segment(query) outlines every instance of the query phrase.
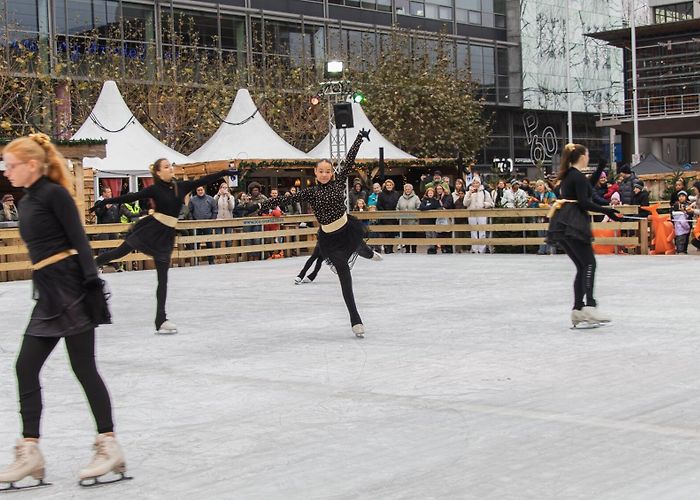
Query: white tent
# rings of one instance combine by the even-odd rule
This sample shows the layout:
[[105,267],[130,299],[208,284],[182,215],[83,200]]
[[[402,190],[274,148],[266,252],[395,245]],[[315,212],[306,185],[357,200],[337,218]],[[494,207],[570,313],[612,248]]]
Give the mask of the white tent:
[[[360,148],[356,158],[359,159],[379,159],[379,147],[384,147],[384,158],[387,160],[398,160],[415,159],[415,157],[403,151],[394,145],[381,135],[371,123],[358,103],[352,103],[354,127],[347,129],[347,147],[349,148],[356,137],[359,130],[363,128],[371,130],[369,142],[364,142]],[[311,158],[327,158],[331,156],[330,151],[329,134],[312,150],[308,153]]]
[[190,161],[198,162],[224,160],[267,159],[309,159],[308,155],[292,146],[279,136],[268,124],[258,110],[247,89],[239,89],[235,99],[224,121],[208,141],[198,149],[190,155]]
[[150,175],[147,167],[155,160],[162,157],[176,163],[187,163],[187,157],[166,146],[147,131],[134,116],[126,104],[115,82],[107,80],[103,85],[100,95],[88,118],[72,138],[72,140],[89,139],[100,139],[107,140],[105,159],[88,157],[83,160],[83,167],[94,168],[96,177],[137,177]]

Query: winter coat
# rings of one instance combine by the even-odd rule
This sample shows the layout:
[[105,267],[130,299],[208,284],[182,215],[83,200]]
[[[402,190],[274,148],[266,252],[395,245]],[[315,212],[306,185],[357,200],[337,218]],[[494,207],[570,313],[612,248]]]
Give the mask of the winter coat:
[[213,197],[207,194],[202,196],[195,195],[191,197],[189,204],[190,212],[194,220],[202,220],[215,219],[217,218],[218,208],[217,204]]
[[235,198],[230,195],[226,196],[222,196],[218,194],[213,198],[217,205],[217,219],[228,219],[233,218],[233,211],[235,207]]
[[285,204],[284,202],[280,208],[288,215],[299,215],[303,213],[300,202],[288,202]]
[[[441,198],[437,198],[441,208],[444,210],[450,210],[454,208],[454,203],[450,195],[445,194]],[[448,225],[452,223],[452,219],[448,217],[441,217],[436,219],[435,224],[444,225]]]
[[672,217],[674,225],[675,235],[682,235],[689,234],[691,230],[690,217],[686,210],[689,205],[688,203],[681,204],[678,200],[672,207]]
[[401,195],[395,190],[388,191],[384,188],[378,196],[377,201],[377,210],[383,210],[387,211],[396,210],[399,199]]
[[597,185],[593,187],[593,192],[592,196],[593,202],[599,205],[604,206],[609,205],[609,198],[606,199],[605,196],[608,191],[608,185],[599,186]]
[[488,191],[487,191],[481,186],[474,194],[471,189],[466,192],[463,202],[464,208],[472,210],[479,209],[490,209],[494,207],[493,199]]
[[[95,211],[96,216],[98,224],[119,223],[120,221],[120,208],[118,204],[111,204],[108,209],[107,205],[101,204]],[[102,200],[105,198],[101,197],[97,200]]]
[[523,190],[519,188],[516,192],[512,193],[514,200],[514,208],[527,208],[529,200],[527,193]]
[[[421,202],[420,207],[419,205],[419,210],[423,211],[432,210],[438,210],[442,208],[438,200],[434,197],[432,198],[424,197]],[[436,220],[424,219],[420,220],[425,224],[434,224]]]
[[368,196],[367,203],[367,205],[370,206],[376,206],[377,204],[378,198],[378,194],[373,192]]
[[619,191],[621,199],[622,204],[628,205],[629,204],[635,204],[631,201],[634,194],[633,189],[633,185],[637,178],[635,174],[632,174],[631,176],[619,183]]
[[491,197],[495,207],[498,208],[515,208],[515,200],[512,191],[507,189],[502,190],[499,198],[499,193],[497,189],[496,189],[491,192]]
[[353,187],[349,192],[349,197],[350,205],[351,207],[355,207],[357,203],[357,200],[361,198],[362,199],[366,202],[367,202],[367,193],[364,189],[358,192],[356,192]]
[[[411,196],[401,195],[398,201],[396,209],[400,211],[412,211],[419,210],[421,205],[421,200],[415,193],[411,193]],[[419,223],[418,219],[400,219],[400,224],[415,225]]]

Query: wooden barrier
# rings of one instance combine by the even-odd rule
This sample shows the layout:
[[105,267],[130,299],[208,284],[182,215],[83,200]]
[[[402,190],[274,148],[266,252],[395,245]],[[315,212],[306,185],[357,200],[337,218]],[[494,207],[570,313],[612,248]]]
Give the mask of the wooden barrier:
[[[542,244],[545,240],[543,233],[547,228],[546,216],[548,209],[494,209],[490,210],[457,210],[414,212],[353,212],[355,216],[368,224],[370,245],[487,245],[496,247],[523,247]],[[316,244],[317,223],[312,214],[278,217],[253,217],[224,220],[181,221],[177,228],[178,232],[173,253],[173,266],[195,265],[208,257],[238,261],[242,259],[261,258],[268,254],[281,252],[286,255],[310,253]],[[28,278],[31,267],[24,244],[20,241],[18,228],[0,229],[0,282]],[[596,243],[635,248],[641,253],[648,253],[648,225],[645,219],[626,222],[593,223],[594,228],[615,230],[616,237],[596,239]],[[88,224],[85,229],[96,252],[117,247],[122,243],[124,234],[129,230],[130,224]],[[150,256],[134,251],[119,261],[131,264],[150,261]],[[487,224],[468,224],[468,217],[488,217]],[[637,206],[620,207],[623,214],[632,215],[637,214]],[[470,238],[469,231],[486,231],[486,238]],[[440,237],[426,237],[425,232],[448,233]],[[449,218],[448,224],[435,224],[435,218]],[[274,230],[265,229],[266,224],[280,227]],[[214,234],[190,234],[196,231],[206,231]],[[202,246],[212,244],[212,249]],[[408,233],[417,237],[407,237]]]

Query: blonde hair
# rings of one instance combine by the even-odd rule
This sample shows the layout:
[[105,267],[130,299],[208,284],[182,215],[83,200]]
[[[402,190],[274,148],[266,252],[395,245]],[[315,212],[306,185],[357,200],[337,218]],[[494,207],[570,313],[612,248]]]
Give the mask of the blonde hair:
[[28,136],[19,138],[12,141],[4,148],[4,153],[10,153],[17,156],[20,159],[25,162],[33,160],[37,161],[43,168],[43,175],[47,176],[51,181],[62,186],[73,196],[75,194],[73,178],[68,170],[66,161],[62,154],[60,153],[47,135],[42,133],[33,133]]

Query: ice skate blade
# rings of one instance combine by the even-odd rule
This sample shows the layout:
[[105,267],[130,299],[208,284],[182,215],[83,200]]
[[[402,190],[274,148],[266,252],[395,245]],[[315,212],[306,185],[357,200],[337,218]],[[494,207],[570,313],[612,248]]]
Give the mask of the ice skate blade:
[[52,483],[47,483],[42,479],[37,483],[32,485],[20,486],[16,486],[15,483],[9,483],[10,486],[6,486],[8,483],[0,483],[0,494],[5,493],[19,492],[19,491],[39,489],[50,485],[51,487]]
[[156,336],[157,335],[164,335],[164,336],[177,334],[179,332],[176,330],[165,330],[161,329],[154,332]]
[[92,488],[102,486],[133,479],[133,477],[124,475],[126,473],[119,473],[119,477],[114,479],[106,480],[100,480],[100,477],[86,478],[80,480],[79,485],[84,488]]
[[601,328],[611,326],[611,322],[597,322],[593,323],[589,322],[587,323],[581,323],[574,325],[569,329],[574,330],[585,330]]

